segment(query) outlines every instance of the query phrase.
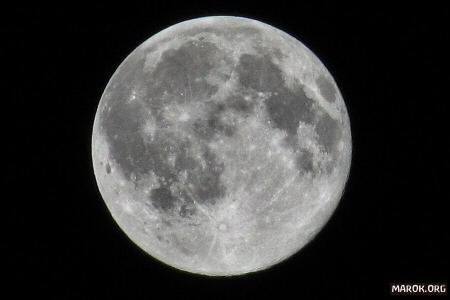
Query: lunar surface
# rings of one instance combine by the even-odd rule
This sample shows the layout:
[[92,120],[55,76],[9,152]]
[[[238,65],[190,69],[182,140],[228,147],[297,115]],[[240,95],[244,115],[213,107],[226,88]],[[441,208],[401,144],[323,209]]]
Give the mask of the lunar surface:
[[92,141],[92,155],[95,174],[100,191],[109,210],[120,227],[132,241],[154,258],[178,269],[211,276],[243,274],[268,268],[291,256],[303,247],[321,230],[336,208],[348,177],[351,159],[351,136],[349,119],[343,98],[334,80],[324,65],[307,47],[291,36],[269,25],[251,19],[223,16],[194,19],[171,26],[145,41],[124,60],[110,80],[100,100],[94,123]]

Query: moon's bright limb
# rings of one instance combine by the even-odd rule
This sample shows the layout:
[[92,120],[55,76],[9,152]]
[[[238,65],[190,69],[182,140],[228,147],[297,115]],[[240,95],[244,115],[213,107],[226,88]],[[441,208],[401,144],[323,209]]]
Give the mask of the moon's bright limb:
[[191,272],[212,275],[236,275],[267,268],[294,254],[312,239],[325,224],[338,204],[349,172],[351,157],[351,137],[349,119],[343,99],[331,75],[317,57],[300,42],[284,32],[261,22],[245,18],[220,16],[195,19],[174,25],[150,38],[130,54],[117,70],[109,82],[101,99],[95,119],[92,140],[92,154],[95,173],[100,191],[112,215],[124,232],[139,246],[152,256],[174,267]]

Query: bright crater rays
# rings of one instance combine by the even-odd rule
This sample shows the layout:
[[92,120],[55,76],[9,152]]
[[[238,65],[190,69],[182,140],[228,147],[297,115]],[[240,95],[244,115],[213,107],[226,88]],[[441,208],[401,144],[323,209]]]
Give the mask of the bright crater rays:
[[113,217],[130,239],[153,257],[176,268],[206,275],[238,275],[267,268],[294,254],[311,240],[330,218],[340,199],[348,176],[351,158],[351,137],[349,120],[344,101],[331,75],[317,57],[300,42],[284,32],[258,21],[236,17],[207,17],[179,23],[151,37],[131,53],[115,72],[102,95],[95,119],[92,140],[92,153],[95,174],[100,191]]

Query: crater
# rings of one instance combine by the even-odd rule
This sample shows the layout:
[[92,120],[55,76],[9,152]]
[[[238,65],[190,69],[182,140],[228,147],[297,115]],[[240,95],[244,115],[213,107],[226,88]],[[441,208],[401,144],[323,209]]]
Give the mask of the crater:
[[179,215],[184,218],[188,218],[194,216],[196,212],[196,208],[195,207],[191,205],[183,204],[180,208]]
[[158,209],[166,211],[174,207],[174,204],[176,200],[169,189],[165,187],[159,187],[161,188],[152,189],[150,193],[150,199],[154,206]]
[[335,101],[335,98],[336,90],[333,84],[323,75],[319,75],[316,80],[317,85],[321,94],[327,101],[331,103]]

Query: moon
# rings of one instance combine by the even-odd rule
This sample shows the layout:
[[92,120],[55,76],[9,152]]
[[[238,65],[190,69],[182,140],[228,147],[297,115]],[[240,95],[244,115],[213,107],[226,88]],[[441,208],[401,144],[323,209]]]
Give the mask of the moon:
[[92,160],[98,187],[111,214],[124,233],[137,245],[154,258],[180,270],[212,276],[232,276],[266,269],[295,254],[317,235],[331,216],[340,201],[349,173],[352,152],[350,123],[344,100],[332,76],[321,61],[302,43],[288,34],[267,24],[248,18],[225,16],[213,16],[184,21],[159,32],[137,47],[121,64],[111,78],[101,98],[94,121],[92,137]]

